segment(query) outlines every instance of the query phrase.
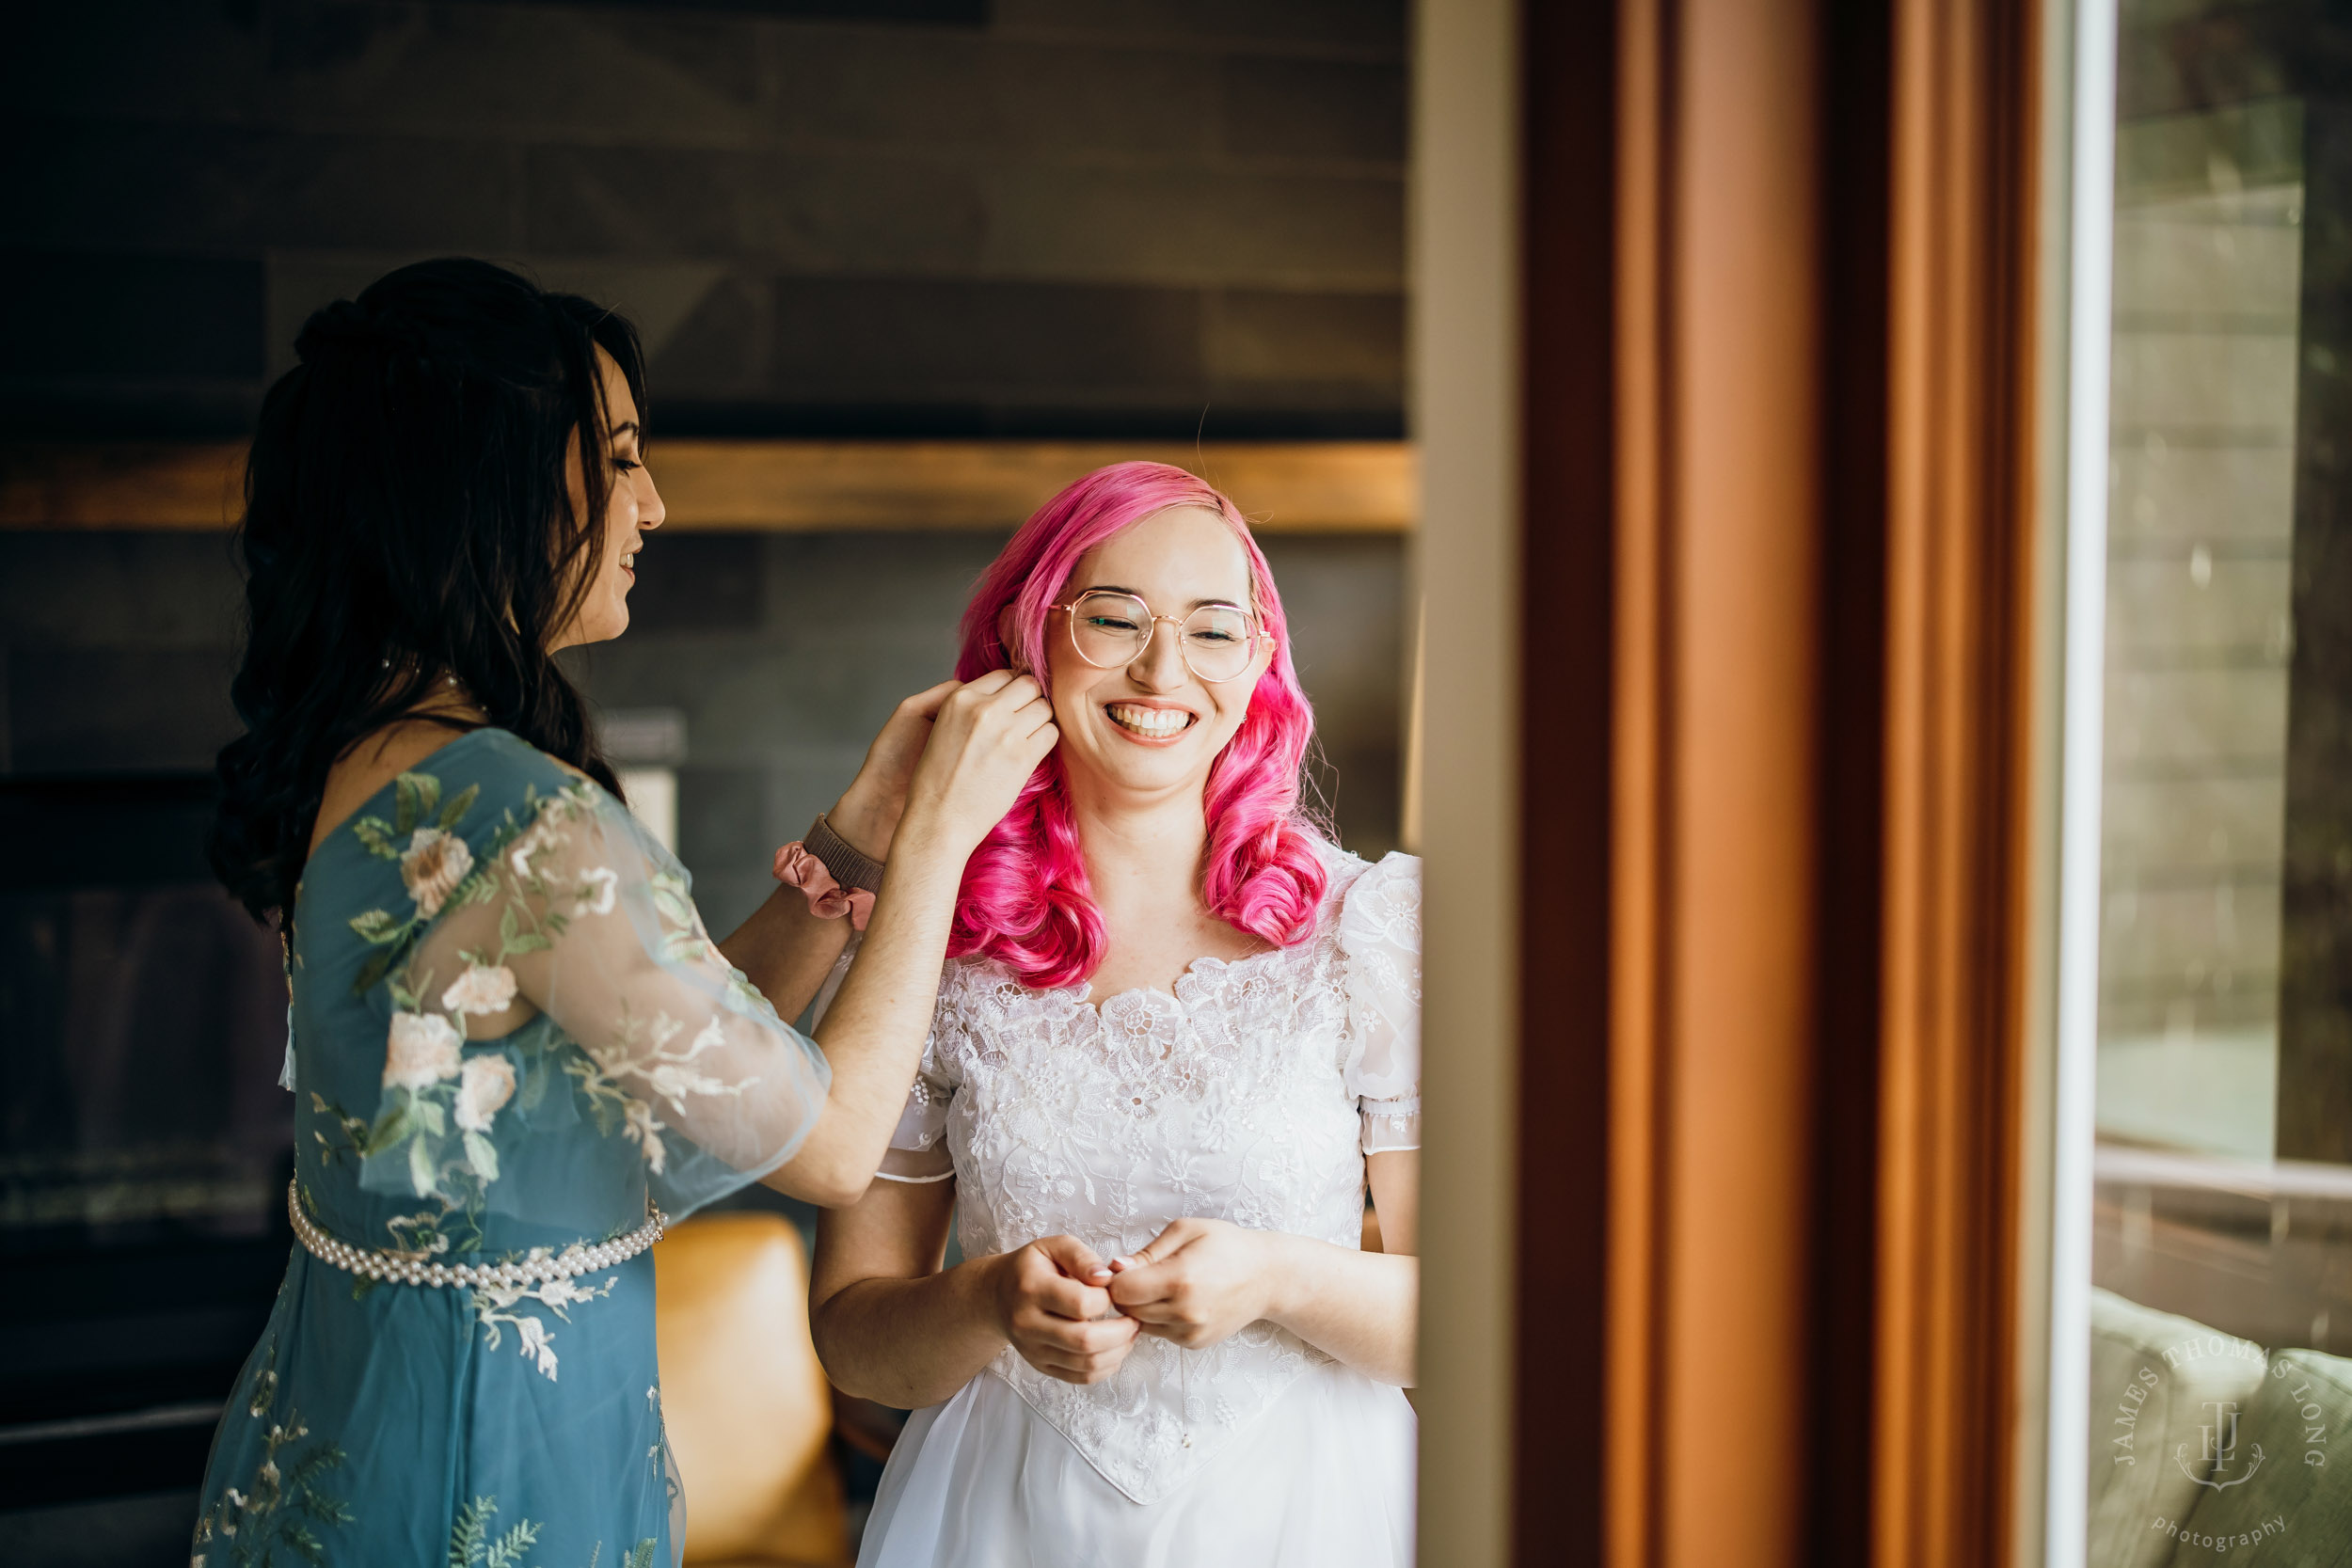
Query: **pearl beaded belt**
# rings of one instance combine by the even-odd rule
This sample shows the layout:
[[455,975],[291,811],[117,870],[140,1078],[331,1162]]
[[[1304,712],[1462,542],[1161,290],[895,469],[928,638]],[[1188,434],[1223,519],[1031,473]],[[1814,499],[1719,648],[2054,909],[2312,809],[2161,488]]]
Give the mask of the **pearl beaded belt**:
[[289,1183],[288,1212],[297,1238],[307,1251],[330,1266],[377,1280],[412,1285],[522,1288],[614,1266],[642,1253],[662,1237],[668,1218],[648,1204],[648,1219],[638,1229],[602,1243],[576,1243],[559,1252],[537,1248],[539,1254],[515,1262],[450,1265],[385,1250],[358,1247],[329,1236],[308,1215],[300,1200],[297,1184]]

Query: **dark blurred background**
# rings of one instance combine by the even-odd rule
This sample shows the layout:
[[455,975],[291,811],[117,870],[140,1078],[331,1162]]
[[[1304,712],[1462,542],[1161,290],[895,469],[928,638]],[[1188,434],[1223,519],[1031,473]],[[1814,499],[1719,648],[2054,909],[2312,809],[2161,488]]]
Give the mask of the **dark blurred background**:
[[[755,0],[693,5],[190,1],[16,8],[0,48],[6,220],[0,223],[0,461],[22,474],[56,451],[239,439],[309,311],[406,261],[453,252],[490,257],[628,311],[650,349],[655,477],[664,437],[1367,442],[1404,436],[1405,12],[1400,0]],[[199,849],[213,753],[236,729],[227,699],[240,593],[225,531],[54,525],[11,514],[0,531],[0,1556],[11,1562],[180,1562],[210,1424],[281,1273],[288,1101],[274,1084],[284,1028],[276,943],[212,891]],[[946,673],[957,611],[1005,525],[930,531],[862,526],[658,535],[644,560],[631,635],[577,665],[674,834],[713,927],[726,930],[768,893],[768,857],[837,794],[893,702]],[[1317,781],[1349,846],[1375,855],[1397,845],[1406,536],[1392,529],[1266,536],[1327,752]]]

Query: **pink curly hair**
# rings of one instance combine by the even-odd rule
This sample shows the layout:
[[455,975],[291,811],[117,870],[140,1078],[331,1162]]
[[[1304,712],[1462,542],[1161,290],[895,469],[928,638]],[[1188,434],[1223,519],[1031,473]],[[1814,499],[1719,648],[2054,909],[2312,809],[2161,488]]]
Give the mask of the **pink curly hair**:
[[[1016,665],[1046,677],[1048,615],[1085,554],[1129,526],[1169,508],[1195,507],[1219,515],[1232,530],[1250,562],[1253,608],[1273,641],[1273,657],[1253,689],[1242,725],[1213,764],[1203,794],[1208,837],[1201,894],[1209,909],[1228,924],[1282,946],[1309,937],[1327,884],[1317,832],[1299,808],[1300,768],[1313,734],[1312,709],[1293,668],[1282,608],[1267,563],[1233,502],[1206,482],[1176,467],[1129,461],[1101,468],[1071,484],[1031,515],[979,580],[963,618],[956,677],[966,681],[993,669]],[[1107,945],[1102,917],[1091,898],[1060,753],[1042,760],[1010,810],[972,856],[963,878],[948,949],[950,957],[977,954],[1001,961],[1026,986],[1053,989],[1081,982],[1100,966]],[[1012,647],[998,637],[999,615],[1011,606]]]

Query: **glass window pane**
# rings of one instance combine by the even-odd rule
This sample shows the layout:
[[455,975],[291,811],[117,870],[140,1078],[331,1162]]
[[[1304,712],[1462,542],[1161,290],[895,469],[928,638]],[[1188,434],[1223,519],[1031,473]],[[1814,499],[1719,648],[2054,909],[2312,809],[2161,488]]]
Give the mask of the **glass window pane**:
[[2277,1540],[2265,1560],[2331,1560],[2352,1519],[2352,25],[2317,8],[2251,7],[2230,0],[2122,0],[2118,57],[2108,515],[2088,1549],[2094,1566],[2169,1563]]

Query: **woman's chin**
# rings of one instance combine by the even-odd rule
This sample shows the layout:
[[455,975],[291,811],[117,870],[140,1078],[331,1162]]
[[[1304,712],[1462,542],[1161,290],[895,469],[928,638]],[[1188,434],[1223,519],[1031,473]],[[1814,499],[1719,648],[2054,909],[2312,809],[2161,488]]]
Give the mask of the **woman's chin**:
[[1146,746],[1116,741],[1106,748],[1089,750],[1089,755],[1066,758],[1065,766],[1073,772],[1090,775],[1089,782],[1114,791],[1158,795],[1206,775],[1190,747]]

